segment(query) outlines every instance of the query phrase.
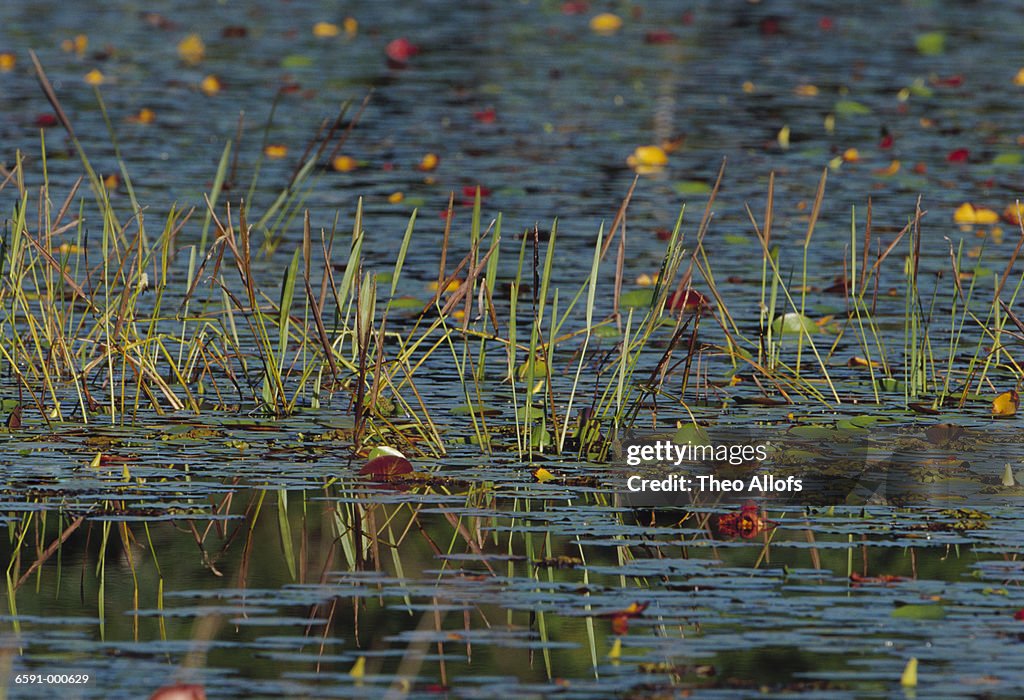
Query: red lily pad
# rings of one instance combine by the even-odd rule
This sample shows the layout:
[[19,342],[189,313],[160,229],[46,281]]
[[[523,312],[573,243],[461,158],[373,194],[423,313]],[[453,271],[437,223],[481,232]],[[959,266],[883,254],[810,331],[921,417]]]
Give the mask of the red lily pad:
[[951,163],[964,163],[968,162],[970,154],[968,149],[964,148],[960,148],[952,151],[948,154],[946,160]]
[[413,468],[410,462],[406,458],[390,455],[383,455],[370,460],[360,469],[359,475],[369,477],[375,481],[389,481],[393,479],[413,472]]
[[708,298],[700,292],[691,288],[686,289],[674,292],[669,298],[667,302],[668,309],[672,311],[693,311],[703,308],[707,308],[710,304]]
[[412,58],[420,53],[420,47],[402,36],[389,42],[384,50],[389,63],[393,67],[404,67],[409,61]]
[[495,122],[497,118],[497,113],[494,107],[487,107],[486,109],[474,112],[473,117],[477,121],[486,124],[491,124]]

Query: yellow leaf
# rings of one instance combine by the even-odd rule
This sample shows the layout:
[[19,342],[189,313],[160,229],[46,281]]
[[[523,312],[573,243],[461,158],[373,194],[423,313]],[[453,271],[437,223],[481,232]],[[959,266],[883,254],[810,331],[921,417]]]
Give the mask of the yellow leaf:
[[1019,393],[1015,390],[1010,390],[999,395],[993,400],[992,407],[992,415],[996,417],[1010,417],[1015,415],[1019,406],[1020,400]]
[[98,86],[104,82],[104,75],[97,69],[93,69],[87,73],[84,77],[86,83],[93,86]]
[[835,127],[835,116],[832,114],[830,114],[825,117],[824,124],[825,131],[829,134],[834,133]]
[[790,128],[788,125],[784,125],[777,134],[777,141],[780,147],[784,150],[788,150],[790,143]]
[[975,211],[976,219],[976,223],[981,224],[993,224],[999,222],[999,214],[992,209],[984,208],[977,208]]
[[275,159],[279,159],[283,158],[287,155],[288,149],[286,145],[276,144],[268,144],[264,149],[264,153],[268,158]]
[[916,687],[918,680],[918,661],[914,656],[908,661],[902,674],[900,680],[901,685],[905,687]]
[[873,171],[877,174],[883,176],[892,176],[899,172],[902,163],[898,160],[892,160],[889,166]]
[[200,89],[206,96],[212,96],[218,93],[223,89],[223,85],[218,77],[214,75],[208,75],[200,82]]
[[80,34],[71,39],[66,39],[61,42],[61,46],[62,50],[68,53],[74,53],[80,56],[84,54],[88,46],[88,38],[85,34]]
[[870,361],[862,357],[854,356],[847,363],[849,367],[880,367],[880,363],[876,361]]
[[183,38],[178,44],[177,49],[179,57],[186,63],[190,65],[196,65],[202,61],[205,55],[205,45],[200,36],[196,33],[192,33]]
[[[447,292],[452,292],[458,289],[462,285],[462,280],[454,279],[449,281],[445,290]],[[428,284],[427,289],[430,291],[437,291],[439,285],[437,281],[433,281]]]
[[977,216],[974,207],[969,203],[962,203],[954,212],[954,222],[962,224],[972,224],[977,223]]
[[427,153],[422,158],[417,168],[422,171],[432,171],[439,165],[439,157],[433,153]]
[[668,156],[664,149],[659,146],[654,145],[639,146],[635,150],[627,159],[628,165],[639,170],[645,169],[650,170],[660,168],[664,166],[668,163]]
[[73,244],[65,242],[56,247],[52,248],[51,252],[63,255],[74,254],[81,254],[85,251],[83,247]]
[[343,26],[346,34],[350,38],[355,36],[358,31],[358,23],[356,19],[352,17],[346,17],[343,22]]
[[127,464],[123,464],[123,471],[122,473],[123,479],[126,482],[131,480],[130,473]]
[[795,94],[802,96],[811,97],[819,94],[819,89],[814,84],[800,84],[795,89]]
[[536,480],[540,483],[544,483],[556,479],[555,475],[546,469],[540,466],[533,474]]
[[1021,205],[1015,202],[1007,206],[1004,211],[1003,214],[1004,219],[1009,223],[1016,225],[1020,223],[1021,218],[1021,211],[1024,210],[1024,206]]
[[104,186],[109,190],[113,190],[117,188],[120,184],[121,180],[119,174],[113,173],[104,177],[103,182]]
[[590,28],[595,32],[601,34],[611,34],[619,30],[623,24],[622,19],[616,15],[611,13],[602,13],[597,15],[590,20]]
[[362,679],[365,675],[365,657],[358,657],[355,663],[349,671],[349,676],[356,679]]
[[1018,86],[1024,86],[1024,68],[1021,68],[1016,74],[1013,79],[1013,83]]
[[0,52],[0,72],[9,72],[13,70],[16,64],[16,55],[10,52]]
[[142,108],[133,119],[136,123],[145,124],[152,124],[155,120],[155,112],[149,108]]
[[741,88],[744,93],[750,94],[754,92],[756,88],[755,84],[751,81],[748,80],[743,82]]
[[859,151],[855,148],[848,148],[843,152],[842,157],[843,161],[848,162],[856,162],[860,160]]
[[613,661],[618,661],[621,657],[621,638],[616,637],[614,641],[611,649],[607,655],[607,657]]
[[389,195],[387,199],[389,203],[396,204],[402,202],[404,199],[404,195],[401,191],[397,191]]
[[344,155],[340,155],[335,157],[331,162],[332,169],[339,172],[350,172],[354,170],[358,167],[358,162],[352,157]]
[[653,276],[649,274],[645,273],[641,273],[636,279],[636,284],[642,287],[648,287],[653,286],[657,279],[657,275]]
[[317,22],[313,27],[312,32],[315,37],[322,38],[329,38],[338,36],[340,33],[340,28],[335,24],[327,22]]

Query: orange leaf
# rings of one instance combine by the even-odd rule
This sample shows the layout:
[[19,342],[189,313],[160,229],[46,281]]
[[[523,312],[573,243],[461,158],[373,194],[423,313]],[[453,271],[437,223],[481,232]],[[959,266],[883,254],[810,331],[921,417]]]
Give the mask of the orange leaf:
[[995,417],[1010,417],[1015,415],[1019,406],[1020,400],[1019,393],[1015,390],[1011,390],[1001,394],[994,399],[992,405],[992,415]]

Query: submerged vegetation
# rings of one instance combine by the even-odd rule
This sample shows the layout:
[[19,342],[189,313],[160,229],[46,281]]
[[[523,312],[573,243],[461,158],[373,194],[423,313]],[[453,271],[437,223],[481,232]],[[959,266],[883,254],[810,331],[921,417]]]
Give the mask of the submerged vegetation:
[[[152,658],[184,666],[212,691],[239,692],[222,678],[200,673],[204,653],[229,655],[210,641],[232,635],[320,686],[340,682],[395,691],[482,693],[535,681],[537,692],[644,693],[711,687],[742,692],[765,685],[751,668],[806,647],[766,684],[781,691],[883,690],[927,678],[911,649],[915,622],[955,618],[956,631],[996,643],[1011,634],[1012,608],[1021,606],[1019,544],[1000,514],[950,504],[905,510],[876,503],[826,508],[705,502],[665,509],[625,508],[611,486],[622,441],[643,430],[703,440],[716,424],[768,426],[796,439],[839,443],[883,423],[898,429],[899,452],[986,448],[1018,409],[1024,324],[1018,313],[1024,226],[1011,253],[984,264],[960,243],[929,234],[924,202],[881,234],[870,203],[850,213],[848,243],[831,287],[811,268],[828,175],[823,172],[799,236],[779,235],[773,174],[762,206],[748,206],[750,254],[761,277],[735,282],[716,272],[719,258],[741,254],[718,242],[715,201],[729,174],[724,163],[704,202],[681,207],[660,261],[640,280],[629,279],[629,206],[639,178],[594,236],[582,282],[565,283],[559,221],[510,234],[473,191],[468,225],[458,223],[452,194],[439,240],[422,235],[416,209],[403,230],[380,231],[358,202],[351,222],[307,208],[307,195],[328,173],[361,110],[346,110],[325,125],[278,196],[261,210],[252,205],[260,165],[245,196],[231,170],[240,142],[226,144],[202,207],[172,207],[162,218],[136,198],[128,163],[118,154],[117,182],[96,171],[38,62],[40,82],[81,161],[83,175],[66,191],[49,180],[45,138],[37,161],[20,154],[2,173],[0,193],[11,206],[0,240],[0,375],[8,444],[24,456],[44,445],[72,463],[70,473],[11,472],[2,509],[8,525],[6,599],[14,634],[59,653],[53,637],[25,630],[45,595],[59,596],[67,562],[81,563],[80,593],[95,608],[100,640],[192,639],[191,654],[165,644]],[[843,677],[848,650],[829,631],[870,605],[899,648],[859,647],[883,669],[869,679]],[[1020,496],[1015,465],[993,474],[939,453],[919,464],[918,480],[969,482],[998,499]],[[175,612],[176,564],[186,559],[213,582],[178,594],[216,599]],[[786,600],[788,588],[815,587],[797,614],[811,622],[799,630],[762,608]],[[368,236],[393,238],[397,250],[387,265],[363,255]],[[470,680],[474,656],[484,652],[504,677]],[[991,670],[993,681],[1015,689],[1011,653]],[[436,277],[409,279],[410,251],[436,268]],[[375,625],[392,625],[382,654],[365,637]],[[291,633],[263,636],[246,631],[262,625]],[[778,649],[757,636],[780,628]],[[999,621],[979,630],[970,626],[984,614]],[[176,615],[203,621],[193,630],[176,623]],[[261,537],[280,544],[272,553],[256,545]],[[917,577],[952,581],[941,590]],[[282,694],[309,691],[282,681]]]

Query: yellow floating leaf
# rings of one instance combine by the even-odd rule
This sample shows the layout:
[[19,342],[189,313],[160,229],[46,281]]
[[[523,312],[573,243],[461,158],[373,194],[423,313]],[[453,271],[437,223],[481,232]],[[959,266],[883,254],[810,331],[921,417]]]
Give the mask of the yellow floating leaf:
[[0,52],[0,72],[9,72],[13,70],[16,64],[16,57],[14,53],[10,52]]
[[317,22],[313,27],[312,32],[315,37],[322,38],[329,38],[338,36],[341,30],[338,25],[328,22]]
[[750,94],[754,92],[756,88],[754,83],[748,80],[743,82],[741,88],[744,93]]
[[856,356],[850,358],[847,364],[850,367],[870,367],[875,368],[880,367],[880,363],[876,361],[870,361],[862,357]]
[[183,38],[178,44],[177,49],[178,54],[182,61],[190,65],[196,65],[204,59],[206,50],[205,45],[200,36],[196,33],[192,33]]
[[621,657],[621,638],[616,637],[613,643],[612,647],[607,656],[607,657],[613,661],[618,661]]
[[212,96],[218,93],[223,89],[223,85],[220,79],[215,75],[208,75],[200,82],[200,89],[206,96]]
[[654,145],[639,146],[635,150],[627,159],[628,166],[638,169],[656,169],[665,166],[668,162],[668,156],[664,149],[659,146]]
[[287,155],[288,149],[287,145],[277,144],[268,144],[264,149],[264,153],[268,158],[275,159],[279,159],[283,158]]
[[590,28],[595,32],[601,34],[611,34],[621,29],[623,22],[619,16],[611,13],[602,13],[597,15],[590,20]]
[[156,117],[155,112],[149,108],[142,108],[132,119],[132,121],[142,124],[150,124],[154,122]]
[[433,153],[427,153],[422,158],[417,168],[422,171],[432,171],[439,165],[439,157]]
[[1010,417],[1016,415],[1020,401],[1019,393],[1015,390],[1010,390],[999,395],[993,400],[992,407],[992,415],[995,417]]
[[891,176],[897,174],[901,167],[901,162],[898,160],[892,160],[890,164],[887,167],[875,170],[875,173],[882,176]]
[[556,479],[555,475],[546,469],[540,466],[533,474],[534,478],[540,483],[544,483]]
[[389,195],[387,199],[389,203],[394,204],[401,203],[404,199],[404,193],[400,191],[397,191]]
[[1024,211],[1024,206],[1016,202],[1010,204],[1004,209],[1003,216],[1004,220],[1012,224],[1019,225],[1021,220],[1021,216]]
[[355,36],[358,31],[358,23],[356,19],[352,17],[346,17],[343,22],[343,27],[346,34],[350,38]]
[[340,155],[335,157],[331,162],[332,169],[339,172],[350,172],[354,170],[358,167],[358,162],[352,157],[344,155]]
[[[462,285],[462,280],[456,279],[449,281],[445,290],[447,292],[452,292],[458,289]],[[428,284],[428,291],[437,291],[439,287],[438,281],[433,281]]]
[[980,224],[993,224],[998,222],[1000,218],[998,213],[991,209],[985,208],[978,208],[975,210],[976,222]]
[[829,134],[833,134],[835,129],[835,116],[832,114],[830,114],[825,117],[824,124],[825,131]]
[[85,82],[90,85],[95,86],[101,85],[104,81],[104,77],[101,71],[94,69],[87,73],[84,77]]
[[362,679],[365,675],[365,657],[358,657],[355,663],[349,671],[349,676],[356,679]]
[[784,125],[777,134],[777,141],[780,147],[784,150],[788,150],[790,143],[790,126]]
[[975,259],[979,258],[982,252],[982,246],[974,246],[966,251],[968,258]]
[[911,657],[908,661],[903,672],[902,672],[900,680],[901,685],[905,687],[916,687],[918,682],[918,661],[915,657]]
[[121,183],[121,179],[119,175],[115,173],[104,176],[103,183],[107,190],[113,190],[117,188]]
[[855,148],[848,148],[843,152],[842,157],[843,162],[858,162],[860,158],[858,150]]
[[51,252],[62,255],[81,254],[84,252],[84,248],[74,244],[65,242],[51,249]]
[[802,84],[797,86],[794,91],[796,95],[800,96],[811,97],[819,95],[819,89],[814,84]]
[[642,287],[648,287],[652,286],[657,280],[657,272],[653,276],[647,273],[641,273],[636,279],[636,284]]
[[1024,86],[1024,68],[1021,68],[1016,74],[1013,79],[1013,83],[1018,86]]
[[956,209],[953,216],[954,222],[962,224],[972,224],[977,223],[977,216],[973,205],[965,202]]
[[88,38],[85,34],[80,34],[71,39],[66,39],[61,42],[61,46],[62,50],[68,53],[74,53],[80,56],[84,54],[88,47]]

